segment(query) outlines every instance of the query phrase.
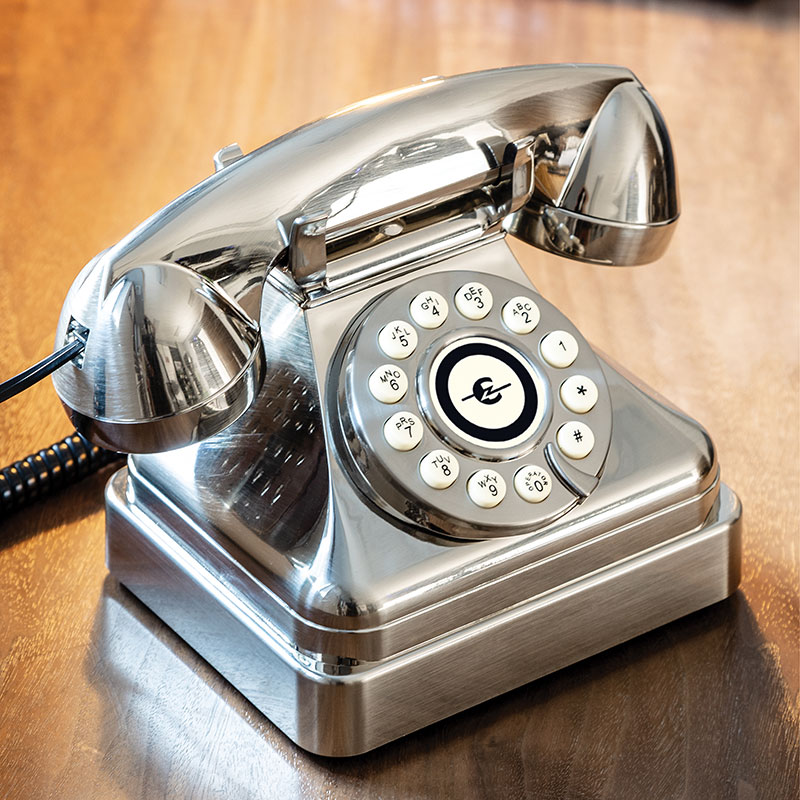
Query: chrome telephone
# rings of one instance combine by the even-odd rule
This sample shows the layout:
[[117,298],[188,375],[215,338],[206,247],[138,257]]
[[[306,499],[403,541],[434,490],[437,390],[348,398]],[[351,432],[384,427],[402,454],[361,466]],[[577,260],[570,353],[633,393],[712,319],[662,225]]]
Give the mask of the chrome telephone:
[[132,455],[107,487],[107,558],[110,571],[298,744],[319,754],[360,753],[730,595],[739,581],[740,505],[720,479],[713,444],[701,426],[653,395],[591,346],[572,323],[532,287],[504,241],[508,233],[554,254],[602,265],[643,263],[660,256],[678,218],[677,182],[668,134],[654,102],[631,72],[619,67],[560,65],[501,69],[422,82],[348,107],[246,155],[234,144],[216,153],[216,173],[171,203],[84,267],[65,300],[56,345],[81,340],[82,353],[54,374],[55,387],[78,430],[93,442]]

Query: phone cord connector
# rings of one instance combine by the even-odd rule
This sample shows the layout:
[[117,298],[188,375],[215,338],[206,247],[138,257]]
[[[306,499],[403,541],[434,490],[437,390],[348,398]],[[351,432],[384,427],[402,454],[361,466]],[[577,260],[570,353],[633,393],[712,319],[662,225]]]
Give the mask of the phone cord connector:
[[0,518],[43,498],[92,474],[111,462],[125,458],[125,454],[105,449],[91,443],[76,431],[53,445],[0,470]]

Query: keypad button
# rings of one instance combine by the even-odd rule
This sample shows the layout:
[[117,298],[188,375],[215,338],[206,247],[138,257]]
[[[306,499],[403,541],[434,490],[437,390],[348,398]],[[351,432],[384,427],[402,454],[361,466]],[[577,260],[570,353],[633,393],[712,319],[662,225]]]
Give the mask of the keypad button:
[[410,304],[410,313],[412,318],[417,324],[426,329],[434,329],[440,327],[447,318],[449,311],[448,303],[442,295],[434,291],[426,291],[417,295]]
[[576,339],[569,332],[557,330],[548,334],[541,341],[540,348],[542,356],[547,363],[554,367],[561,368],[569,367],[577,357],[579,348]]
[[401,320],[395,320],[382,328],[378,336],[378,342],[382,351],[391,358],[404,359],[412,355],[417,346],[418,338],[416,331],[410,324]]
[[503,306],[502,313],[503,322],[514,333],[524,335],[533,331],[539,323],[540,317],[539,309],[532,299],[524,296],[515,296]]
[[586,457],[593,448],[595,440],[592,430],[584,423],[576,421],[570,421],[561,426],[556,435],[556,443],[563,454],[573,459],[581,459]]
[[404,371],[398,366],[391,364],[386,364],[373,371],[369,378],[368,385],[371,393],[379,402],[390,404],[396,403],[404,397],[408,388],[408,380]]
[[423,426],[421,420],[415,414],[408,412],[398,412],[390,417],[384,424],[384,436],[388,444],[393,448],[400,451],[408,451],[414,449],[422,439],[423,433]]
[[428,453],[421,459],[419,466],[420,475],[425,483],[433,489],[444,489],[450,487],[458,477],[460,469],[458,461],[452,453],[439,448]]
[[492,508],[498,505],[504,498],[506,494],[506,485],[502,476],[496,471],[489,469],[481,469],[470,476],[467,482],[467,491],[472,501],[477,505],[483,508]]
[[540,467],[532,465],[525,465],[514,475],[514,488],[518,495],[524,500],[530,503],[539,503],[545,500],[550,494],[552,487],[552,479],[548,472]]
[[460,314],[471,320],[479,320],[485,318],[492,309],[493,299],[491,292],[486,286],[478,282],[470,282],[463,285],[457,292],[455,296],[455,305]]
[[594,407],[598,399],[598,390],[596,385],[590,378],[580,375],[573,375],[561,384],[560,391],[560,396],[563,403],[570,411],[581,414],[586,413]]

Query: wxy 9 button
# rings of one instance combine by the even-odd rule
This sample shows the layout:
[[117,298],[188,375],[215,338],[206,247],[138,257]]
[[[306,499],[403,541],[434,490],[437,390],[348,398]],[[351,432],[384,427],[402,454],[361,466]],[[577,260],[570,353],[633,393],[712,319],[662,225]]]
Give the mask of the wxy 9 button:
[[389,323],[382,328],[378,336],[378,344],[383,353],[391,358],[404,359],[412,355],[417,347],[418,337],[415,329],[405,321],[396,320]]
[[492,309],[493,299],[491,292],[486,286],[478,282],[469,282],[460,287],[455,296],[455,304],[459,313],[470,320],[480,320],[486,317]]
[[448,303],[442,295],[434,291],[427,291],[419,294],[412,300],[409,309],[412,319],[421,327],[427,329],[435,329],[439,327],[446,321],[449,311]]
[[506,494],[506,485],[502,476],[496,471],[489,469],[481,469],[471,475],[467,482],[467,490],[471,500],[477,505],[483,508],[492,508],[498,505],[504,498]]

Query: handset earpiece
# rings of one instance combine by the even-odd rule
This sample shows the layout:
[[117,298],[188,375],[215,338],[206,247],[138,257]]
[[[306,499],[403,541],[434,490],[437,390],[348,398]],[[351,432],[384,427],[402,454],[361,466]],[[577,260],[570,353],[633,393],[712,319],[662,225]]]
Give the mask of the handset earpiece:
[[[118,451],[136,453],[161,452],[201,440],[229,426],[249,405],[263,380],[264,358],[258,326],[215,284],[192,269],[166,261],[131,266],[110,278],[101,261],[79,278],[81,295],[94,298],[82,311],[93,317],[76,321],[88,330],[83,357],[53,374],[54,385],[77,430],[94,442]],[[71,303],[66,303],[59,325],[58,338],[67,340],[74,322]]]

